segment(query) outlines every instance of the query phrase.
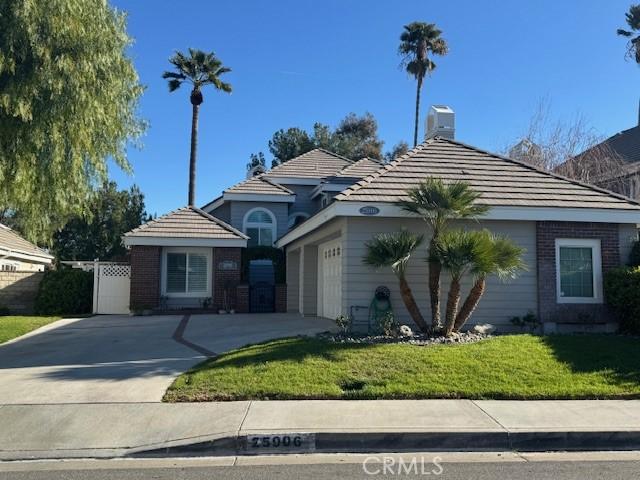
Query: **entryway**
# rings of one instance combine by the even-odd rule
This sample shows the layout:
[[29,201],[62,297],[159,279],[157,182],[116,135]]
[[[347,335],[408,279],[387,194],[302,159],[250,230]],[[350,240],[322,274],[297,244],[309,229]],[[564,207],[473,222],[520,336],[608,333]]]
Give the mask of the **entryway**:
[[129,264],[117,263],[109,263],[95,262],[94,273],[93,313],[98,314],[125,314],[129,313],[131,268]]

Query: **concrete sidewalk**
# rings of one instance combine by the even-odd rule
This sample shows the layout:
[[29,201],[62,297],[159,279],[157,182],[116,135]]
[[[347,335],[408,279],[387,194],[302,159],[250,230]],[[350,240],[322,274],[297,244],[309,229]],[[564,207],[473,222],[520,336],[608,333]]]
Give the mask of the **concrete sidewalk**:
[[381,401],[270,401],[176,404],[149,403],[119,404],[0,405],[0,460],[40,458],[105,458],[136,455],[206,455],[337,452],[453,450],[511,450],[530,451],[553,450],[625,450],[640,449],[640,401],[539,401],[387,400]]

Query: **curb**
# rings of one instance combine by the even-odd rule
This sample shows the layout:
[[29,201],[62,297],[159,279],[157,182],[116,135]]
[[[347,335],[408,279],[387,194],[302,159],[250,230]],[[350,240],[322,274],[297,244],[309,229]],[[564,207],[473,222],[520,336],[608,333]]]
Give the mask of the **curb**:
[[[183,456],[207,456],[283,454],[396,452],[437,451],[514,451],[529,452],[552,451],[640,450],[640,431],[630,431],[524,431],[512,432],[502,431],[480,432],[330,432],[304,433],[254,433],[250,435],[242,434],[193,443],[133,452],[127,455],[136,457]],[[282,439],[286,437],[303,437],[299,446],[257,447],[252,446],[255,438]]]

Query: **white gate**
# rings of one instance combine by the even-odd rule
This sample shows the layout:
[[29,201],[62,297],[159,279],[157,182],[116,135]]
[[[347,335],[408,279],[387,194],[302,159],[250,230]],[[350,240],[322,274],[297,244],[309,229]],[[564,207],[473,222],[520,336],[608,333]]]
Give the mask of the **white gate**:
[[131,267],[127,264],[96,262],[94,269],[94,284],[93,307],[93,313],[100,314],[129,314],[130,283]]

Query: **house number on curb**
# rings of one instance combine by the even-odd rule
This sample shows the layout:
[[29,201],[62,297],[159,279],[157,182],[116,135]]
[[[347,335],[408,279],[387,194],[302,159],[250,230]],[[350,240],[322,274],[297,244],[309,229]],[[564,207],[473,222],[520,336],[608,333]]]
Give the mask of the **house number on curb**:
[[258,454],[262,453],[279,452],[310,452],[315,451],[315,433],[285,433],[281,434],[249,435],[245,437],[247,443],[243,442],[244,450],[249,453],[254,453]]

